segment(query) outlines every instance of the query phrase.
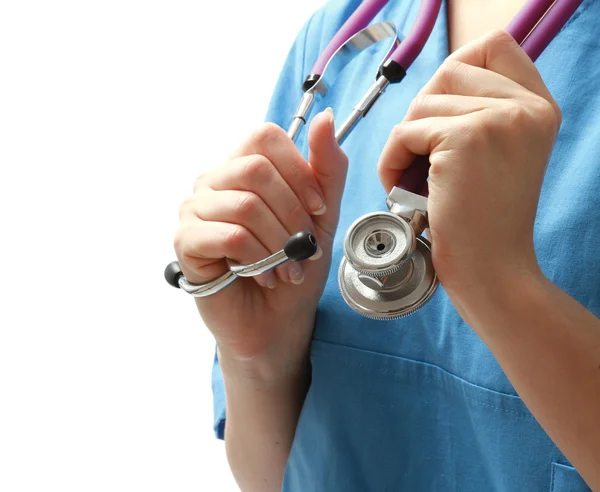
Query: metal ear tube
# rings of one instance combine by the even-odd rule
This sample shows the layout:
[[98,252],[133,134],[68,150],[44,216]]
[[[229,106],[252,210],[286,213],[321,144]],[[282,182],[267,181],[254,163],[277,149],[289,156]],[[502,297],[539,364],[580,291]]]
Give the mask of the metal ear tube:
[[[348,305],[356,312],[372,319],[389,320],[407,316],[417,311],[432,297],[439,283],[433,266],[430,242],[420,234],[428,227],[427,214],[427,198],[399,187],[394,187],[385,201],[390,212],[377,212],[368,214],[360,218],[351,225],[344,240],[344,255],[338,273],[338,280],[342,296]],[[426,180],[427,166],[422,162],[415,162],[406,178],[413,181],[410,189],[422,189]]]
[[282,250],[257,262],[247,265],[242,265],[230,259],[226,259],[229,270],[218,278],[203,284],[192,284],[185,278],[177,261],[169,263],[164,272],[165,280],[172,286],[178,288],[195,297],[205,297],[215,294],[231,284],[239,277],[248,277],[260,275],[288,261],[301,261],[309,258],[315,254],[318,248],[316,239],[311,233],[302,231],[295,234],[289,238]]
[[[303,85],[303,96],[293,118],[287,133],[294,141],[306,123],[313,103],[326,95],[329,89],[345,66],[361,53],[375,44],[386,41],[389,45],[387,52],[379,67],[378,72],[382,70],[388,57],[400,44],[399,34],[395,23],[384,21],[363,28],[351,36],[335,50],[321,70],[308,76]],[[375,87],[375,94],[367,94],[365,103],[372,104],[385,89],[390,81],[378,76],[379,85]],[[352,118],[348,119],[337,139],[340,144],[344,137],[349,133],[356,121],[367,113],[364,109]]]

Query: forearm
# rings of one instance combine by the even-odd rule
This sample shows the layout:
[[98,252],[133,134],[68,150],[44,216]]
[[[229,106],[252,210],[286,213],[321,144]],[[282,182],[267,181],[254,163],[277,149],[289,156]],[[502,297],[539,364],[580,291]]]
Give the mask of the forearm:
[[463,318],[483,340],[493,353],[524,402],[546,432],[594,490],[600,490],[600,320],[541,275],[530,275],[507,282],[489,283],[493,288],[482,288],[456,295],[454,301]]
[[309,383],[308,363],[282,377],[265,377],[252,367],[252,362],[242,365],[221,358],[220,363],[223,371],[226,393],[227,424],[225,430],[226,451],[230,466],[238,484],[243,492],[265,492],[281,490],[283,475],[300,413]]

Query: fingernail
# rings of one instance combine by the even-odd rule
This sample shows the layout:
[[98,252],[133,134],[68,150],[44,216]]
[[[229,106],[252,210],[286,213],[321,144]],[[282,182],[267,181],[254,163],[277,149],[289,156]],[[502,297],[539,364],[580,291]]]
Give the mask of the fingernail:
[[269,272],[268,278],[267,281],[267,286],[269,289],[273,289],[276,287],[277,283],[276,278],[273,272]]
[[326,206],[323,200],[317,191],[313,188],[308,188],[305,193],[305,197],[307,204],[313,215],[320,215],[324,214],[326,210]]
[[288,265],[290,278],[291,282],[297,285],[302,283],[304,279],[302,268],[298,262],[291,261]]
[[325,110],[326,113],[329,113],[330,118],[330,122],[332,122],[334,121],[334,117],[333,110],[331,107],[327,107]]
[[[326,108],[325,112],[329,114],[330,118],[330,129],[331,139],[332,137],[335,141],[335,127],[334,116],[333,111],[331,107],[327,107],[329,108]],[[336,139],[336,143],[337,145],[337,141]]]
[[313,261],[318,259],[321,258],[322,254],[323,253],[321,248],[319,247],[321,246],[317,246],[317,250],[315,254],[308,259]]

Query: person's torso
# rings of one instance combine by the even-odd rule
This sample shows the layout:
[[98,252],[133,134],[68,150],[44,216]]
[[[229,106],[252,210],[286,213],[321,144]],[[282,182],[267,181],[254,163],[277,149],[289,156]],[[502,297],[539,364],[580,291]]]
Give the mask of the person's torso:
[[[385,193],[376,175],[377,160],[393,126],[401,121],[411,101],[447,56],[446,16],[443,11],[427,45],[400,85],[390,87],[342,146],[351,160],[329,279],[319,306],[311,352],[312,382],[303,408],[286,471],[283,490],[296,492],[369,491],[585,491],[587,486],[534,419],[485,345],[458,315],[441,286],[427,304],[414,315],[394,321],[372,321],[353,312],[341,298],[336,275],[342,256],[344,234],[352,222],[366,213],[386,210]],[[600,316],[600,256],[595,248],[600,239],[600,137],[600,2],[586,1],[536,64],[563,112],[563,124],[547,170],[535,228],[535,244],[540,264],[547,277],[595,314]],[[359,56],[347,66],[315,112],[332,105],[338,125],[372,82],[384,49],[383,45]],[[332,2],[310,22],[305,54],[317,54],[360,1],[339,0]],[[391,1],[376,20],[393,20],[405,33],[412,26],[420,1]],[[306,130],[297,141],[306,156]]]

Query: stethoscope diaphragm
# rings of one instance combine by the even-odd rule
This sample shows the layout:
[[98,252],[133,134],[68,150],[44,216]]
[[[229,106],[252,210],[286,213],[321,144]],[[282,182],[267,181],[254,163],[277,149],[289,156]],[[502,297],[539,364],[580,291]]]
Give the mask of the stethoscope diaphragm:
[[360,273],[370,276],[381,277],[391,274],[398,270],[414,251],[416,243],[416,238],[413,230],[407,221],[395,214],[388,212],[376,212],[365,215],[353,223],[348,230],[344,242],[344,254],[351,266]]
[[405,259],[396,271],[384,276],[367,275],[355,269],[346,256],[342,260],[338,274],[338,280],[341,293],[348,306],[361,315],[378,320],[393,320],[412,314],[422,307],[433,295],[438,285],[438,280],[433,266],[431,254],[431,244],[424,238],[419,235],[416,239],[416,246],[409,258]]

